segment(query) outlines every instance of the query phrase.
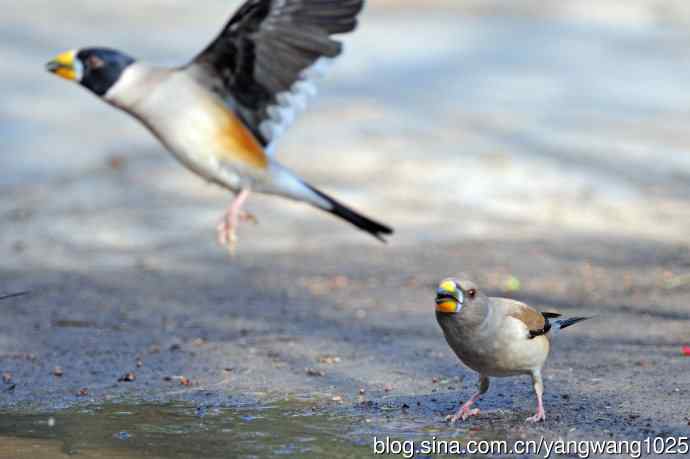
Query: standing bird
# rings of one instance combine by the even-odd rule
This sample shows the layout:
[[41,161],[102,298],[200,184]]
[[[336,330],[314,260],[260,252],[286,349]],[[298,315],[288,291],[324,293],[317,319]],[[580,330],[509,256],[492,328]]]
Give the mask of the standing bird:
[[254,219],[241,209],[252,191],[277,195],[304,202],[336,215],[381,240],[392,233],[392,229],[363,216],[308,184],[276,160],[273,155],[276,140],[293,120],[295,113],[305,107],[305,98],[315,91],[310,81],[316,68],[341,54],[343,45],[331,35],[354,31],[365,0],[247,0],[229,21],[218,37],[188,64],[178,68],[160,68],[141,62],[119,51],[107,48],[84,48],[63,53],[47,64],[47,70],[63,78],[77,82],[108,103],[130,114],[144,124],[183,165],[207,180],[233,192],[236,196],[218,227],[219,242],[233,251],[236,241],[236,229],[240,219]]
[[480,375],[478,391],[453,415],[448,417],[451,423],[479,414],[479,409],[471,407],[489,388],[489,377],[503,377],[527,374],[531,376],[537,401],[537,413],[526,420],[530,422],[545,421],[545,415],[542,398],[543,386],[541,371],[549,352],[551,336],[558,331],[588,318],[557,319],[561,315],[553,313],[540,313],[523,303],[509,299],[488,297],[471,281],[450,278],[441,282],[437,290],[436,301],[436,317],[448,343],[462,362]]

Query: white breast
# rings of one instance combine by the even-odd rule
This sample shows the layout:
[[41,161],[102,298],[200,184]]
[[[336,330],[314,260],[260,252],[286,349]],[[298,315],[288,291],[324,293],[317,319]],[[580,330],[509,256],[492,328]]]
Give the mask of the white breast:
[[208,109],[214,96],[182,72],[153,68],[137,62],[129,67],[105,97],[107,101],[129,113],[141,121],[181,163],[196,173],[209,180],[216,182],[234,190],[241,188],[242,180],[239,173],[226,165],[221,166],[218,159],[222,156],[219,145],[213,142],[220,127],[218,118],[214,116],[214,111]]

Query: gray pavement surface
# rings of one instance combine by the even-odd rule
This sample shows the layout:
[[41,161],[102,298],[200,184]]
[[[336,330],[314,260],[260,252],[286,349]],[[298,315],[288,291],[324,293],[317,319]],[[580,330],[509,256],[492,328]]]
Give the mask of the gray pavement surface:
[[[358,32],[347,39],[347,52],[320,85],[320,94],[278,147],[283,162],[329,193],[397,228],[396,236],[385,246],[316,210],[273,197],[252,196],[248,206],[260,223],[241,227],[239,253],[232,259],[215,244],[214,227],[230,197],[178,166],[143,128],[80,90],[43,72],[42,63],[63,49],[104,43],[161,63],[184,63],[215,34],[237,2],[129,2],[27,1],[4,8],[0,26],[0,59],[2,70],[0,117],[0,294],[29,289],[32,295],[0,303],[0,370],[11,373],[14,390],[0,386],[0,410],[21,412],[118,401],[210,400],[219,404],[268,403],[291,396],[318,402],[326,412],[353,412],[372,419],[371,431],[414,435],[445,428],[441,419],[474,389],[474,376],[457,363],[434,320],[433,289],[441,277],[465,271],[493,294],[515,297],[541,309],[598,317],[561,334],[546,369],[546,424],[534,427],[521,424],[535,407],[527,378],[498,380],[480,404],[486,414],[469,425],[489,431],[571,438],[629,438],[687,432],[690,419],[690,359],[680,352],[690,341],[690,255],[688,237],[690,222],[690,34],[684,2],[600,2],[590,10],[577,1],[542,10],[532,2],[431,2],[422,10],[407,1],[371,1]],[[136,373],[136,382],[117,382],[127,372]]]

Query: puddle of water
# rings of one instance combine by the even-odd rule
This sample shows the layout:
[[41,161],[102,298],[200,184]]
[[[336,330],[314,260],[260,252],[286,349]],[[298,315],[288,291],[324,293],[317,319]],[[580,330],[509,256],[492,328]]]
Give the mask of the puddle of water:
[[362,419],[354,417],[321,414],[294,403],[287,403],[266,408],[236,409],[197,408],[186,405],[113,405],[89,409],[74,409],[54,414],[30,415],[0,414],[0,459],[89,458],[189,458],[264,457],[280,455],[288,457],[362,457],[370,454],[369,446],[355,443],[346,436]]

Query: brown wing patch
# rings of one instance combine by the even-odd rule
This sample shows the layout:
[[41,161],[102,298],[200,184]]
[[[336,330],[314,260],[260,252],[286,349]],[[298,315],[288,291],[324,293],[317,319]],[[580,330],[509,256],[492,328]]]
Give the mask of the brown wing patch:
[[546,324],[545,318],[542,314],[526,305],[520,303],[516,303],[512,311],[508,315],[524,323],[530,331],[539,331],[543,330]]
[[219,127],[216,134],[216,139],[220,146],[220,151],[222,158],[234,162],[239,161],[260,169],[266,169],[268,165],[268,158],[263,148],[259,142],[239,118],[233,113],[221,104],[214,104],[214,108],[216,112],[216,117],[219,121]]

